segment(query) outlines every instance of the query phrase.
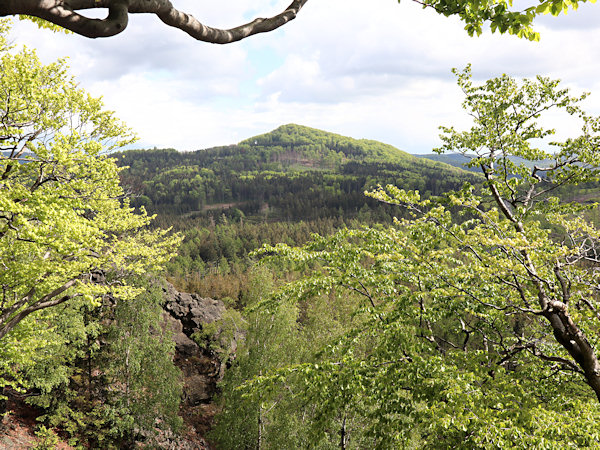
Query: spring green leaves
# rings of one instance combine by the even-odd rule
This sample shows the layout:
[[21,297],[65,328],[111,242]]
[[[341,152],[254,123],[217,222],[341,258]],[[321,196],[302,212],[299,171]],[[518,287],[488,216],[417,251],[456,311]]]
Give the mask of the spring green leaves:
[[[574,97],[557,82],[542,77],[519,82],[504,75],[475,86],[468,69],[456,75],[465,95],[464,109],[475,119],[467,132],[442,127],[443,151],[461,152],[472,157],[471,164],[482,169],[484,183],[423,201],[418,193],[390,186],[369,195],[410,212],[409,219],[397,220],[394,226],[339,231],[331,237],[318,236],[300,249],[283,245],[264,247],[258,254],[269,260],[280,261],[301,276],[263,305],[271,311],[297,304],[301,311],[320,299],[352,307],[347,320],[318,352],[288,367],[279,368],[243,384],[241,389],[254,392],[268,391],[285,398],[288,386],[305,405],[296,418],[309,416],[320,447],[335,446],[343,435],[349,438],[347,448],[508,448],[593,447],[598,437],[598,400],[597,359],[599,319],[597,255],[600,233],[584,216],[585,208],[559,201],[565,190],[598,180],[598,121],[580,108],[581,97]],[[553,138],[553,130],[544,125],[544,115],[553,109],[580,120],[582,134],[547,146],[542,140]]]
[[[22,364],[31,351],[44,346],[49,330],[60,317],[59,305],[77,299],[93,305],[99,304],[103,295],[110,293],[125,301],[140,291],[123,281],[124,277],[159,269],[170,258],[180,239],[161,230],[150,231],[147,227],[151,218],[144,213],[135,215],[119,182],[119,168],[106,153],[133,141],[136,136],[109,112],[104,110],[101,100],[93,98],[79,87],[69,74],[63,60],[44,66],[32,51],[25,49],[14,53],[3,48],[0,55],[0,284],[3,293],[0,302],[0,348],[3,371]],[[12,359],[16,335],[19,341],[19,365]]]
[[457,15],[465,24],[465,29],[470,36],[481,35],[484,25],[488,24],[492,32],[506,33],[537,42],[541,37],[533,28],[534,19],[538,16],[544,14],[550,14],[557,16],[562,13],[567,14],[569,10],[576,10],[583,1],[573,0],[540,0],[530,6],[519,4],[515,6],[512,0],[430,0],[420,1],[414,0],[425,7],[431,7],[437,12],[446,16]]

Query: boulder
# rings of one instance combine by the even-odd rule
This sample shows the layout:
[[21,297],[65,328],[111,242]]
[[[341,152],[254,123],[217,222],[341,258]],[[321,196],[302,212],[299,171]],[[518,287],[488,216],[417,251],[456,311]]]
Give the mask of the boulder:
[[222,301],[209,298],[205,298],[201,297],[196,294],[184,293],[177,291],[171,284],[167,284],[163,289],[167,300],[165,304],[164,308],[171,316],[182,324],[183,332],[189,337],[195,332],[201,330],[203,325],[208,324],[221,319],[226,309]]

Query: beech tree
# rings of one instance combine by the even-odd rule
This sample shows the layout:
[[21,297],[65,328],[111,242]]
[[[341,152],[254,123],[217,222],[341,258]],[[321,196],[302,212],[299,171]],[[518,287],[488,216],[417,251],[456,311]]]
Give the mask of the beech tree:
[[[396,221],[395,226],[341,231],[330,237],[317,237],[301,249],[282,245],[262,248],[262,255],[294,263],[307,274],[263,306],[276,309],[281,302],[305,303],[323,293],[363,298],[363,308],[355,310],[355,325],[319,353],[319,362],[294,365],[246,382],[246,389],[275,388],[283,396],[291,380],[301,375],[303,399],[316,410],[315,424],[326,424],[352,404],[352,412],[362,417],[362,429],[339,429],[349,440],[340,448],[360,448],[359,437],[372,436],[375,448],[595,448],[600,437],[598,400],[600,305],[600,232],[586,216],[597,204],[564,203],[560,198],[561,189],[587,182],[597,187],[600,163],[600,118],[588,115],[580,106],[584,96],[573,96],[556,81],[541,77],[520,82],[504,75],[477,86],[472,83],[469,69],[458,73],[458,82],[465,94],[464,108],[473,119],[473,126],[465,132],[443,127],[441,151],[455,151],[471,157],[469,165],[482,169],[482,186],[465,185],[461,190],[423,201],[418,192],[407,192],[393,185],[369,195],[409,211],[413,218]],[[553,143],[555,131],[542,121],[549,111],[556,111],[580,122],[580,135]]]
[[0,372],[5,373],[20,364],[37,347],[43,347],[49,338],[48,331],[61,313],[59,306],[67,302],[78,301],[97,305],[104,294],[111,293],[123,301],[134,296],[141,290],[125,282],[124,277],[160,268],[171,256],[179,241],[178,236],[169,236],[165,230],[149,230],[150,215],[134,213],[119,182],[119,169],[114,160],[104,153],[134,140],[136,136],[109,112],[102,109],[101,101],[90,96],[67,74],[64,60],[43,66],[33,51],[25,49],[13,54],[7,47],[4,34],[0,34],[0,289]]
[[[248,23],[228,29],[219,29],[205,25],[191,15],[179,10],[168,0],[0,0],[0,16],[23,15],[34,19],[40,24],[53,24],[88,38],[110,37],[122,32],[126,28],[130,14],[154,14],[165,24],[182,30],[195,39],[209,43],[224,44],[235,42],[256,34],[273,31],[294,19],[308,0],[294,0],[284,11],[270,18],[257,18]],[[536,15],[549,13],[556,15],[578,7],[579,3],[587,0],[537,0],[525,8],[517,8],[510,2],[503,0],[412,0],[426,8],[432,8],[437,12],[446,16],[458,16],[465,24],[465,28],[470,35],[481,34],[483,25],[487,22],[493,32],[508,33],[534,40],[540,39],[538,33],[533,30],[532,25]],[[87,18],[83,12],[92,9],[108,9],[108,15],[103,19]]]

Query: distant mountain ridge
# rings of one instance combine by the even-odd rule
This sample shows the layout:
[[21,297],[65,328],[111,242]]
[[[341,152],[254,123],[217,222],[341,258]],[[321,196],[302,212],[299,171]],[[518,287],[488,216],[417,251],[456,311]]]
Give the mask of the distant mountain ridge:
[[157,150],[132,150],[115,155],[120,165],[130,167],[122,173],[123,182],[139,195],[132,201],[135,206],[145,206],[149,211],[161,214],[206,216],[224,213],[237,217],[246,216],[270,220],[306,220],[324,217],[357,215],[360,211],[378,209],[382,205],[364,196],[364,191],[374,189],[379,185],[394,184],[406,189],[416,189],[426,195],[435,195],[458,187],[468,179],[476,180],[476,175],[450,165],[414,156],[387,144],[365,139],[355,139],[300,125],[287,124],[267,133],[248,138],[238,144],[183,153],[171,149]]
[[285,124],[270,132],[252,137],[240,142],[240,146],[247,145],[251,146],[256,145],[264,147],[285,146],[301,154],[315,156],[319,155],[325,158],[329,157],[334,159],[339,158],[347,160],[359,160],[371,162],[379,162],[383,161],[392,163],[409,160],[413,156],[386,143],[365,139],[356,139],[304,126],[293,124]]
[[[478,167],[467,167],[466,164],[476,155],[466,155],[454,153],[441,154],[433,153],[431,154],[426,154],[414,155],[418,157],[447,164],[472,172],[481,173],[481,169]],[[528,167],[532,168],[536,165],[540,166],[546,165],[551,162],[547,160],[537,161],[531,161],[515,156],[509,156],[509,160],[516,164],[523,164]]]
[[447,164],[466,170],[470,171],[479,172],[478,168],[472,168],[466,167],[466,163],[467,163],[473,158],[460,154],[442,154],[433,153],[429,154],[419,154],[414,156],[421,158],[439,162]]

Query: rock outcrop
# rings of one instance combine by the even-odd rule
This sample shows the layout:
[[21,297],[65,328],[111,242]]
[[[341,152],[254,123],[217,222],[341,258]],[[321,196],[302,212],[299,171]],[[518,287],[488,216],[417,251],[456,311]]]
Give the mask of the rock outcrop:
[[189,336],[194,332],[202,329],[203,326],[221,319],[226,309],[222,301],[209,298],[202,298],[196,294],[184,293],[177,291],[173,285],[167,283],[164,289],[167,300],[165,304],[164,309],[175,319],[181,322],[184,333]]
[[[209,342],[197,344],[198,336],[203,336],[205,326],[222,319],[226,311],[225,305],[219,300],[201,297],[196,294],[183,293],[178,291],[171,284],[167,283],[164,289],[164,294],[167,300],[164,306],[163,321],[165,327],[172,332],[176,347],[174,362],[182,371],[184,384],[183,388],[184,396],[182,404],[182,414],[185,421],[194,427],[199,434],[203,435],[210,427],[215,410],[211,402],[218,391],[217,383],[222,380],[227,361],[223,360],[223,355],[214,351]],[[231,349],[235,351],[235,342],[230,342]]]

